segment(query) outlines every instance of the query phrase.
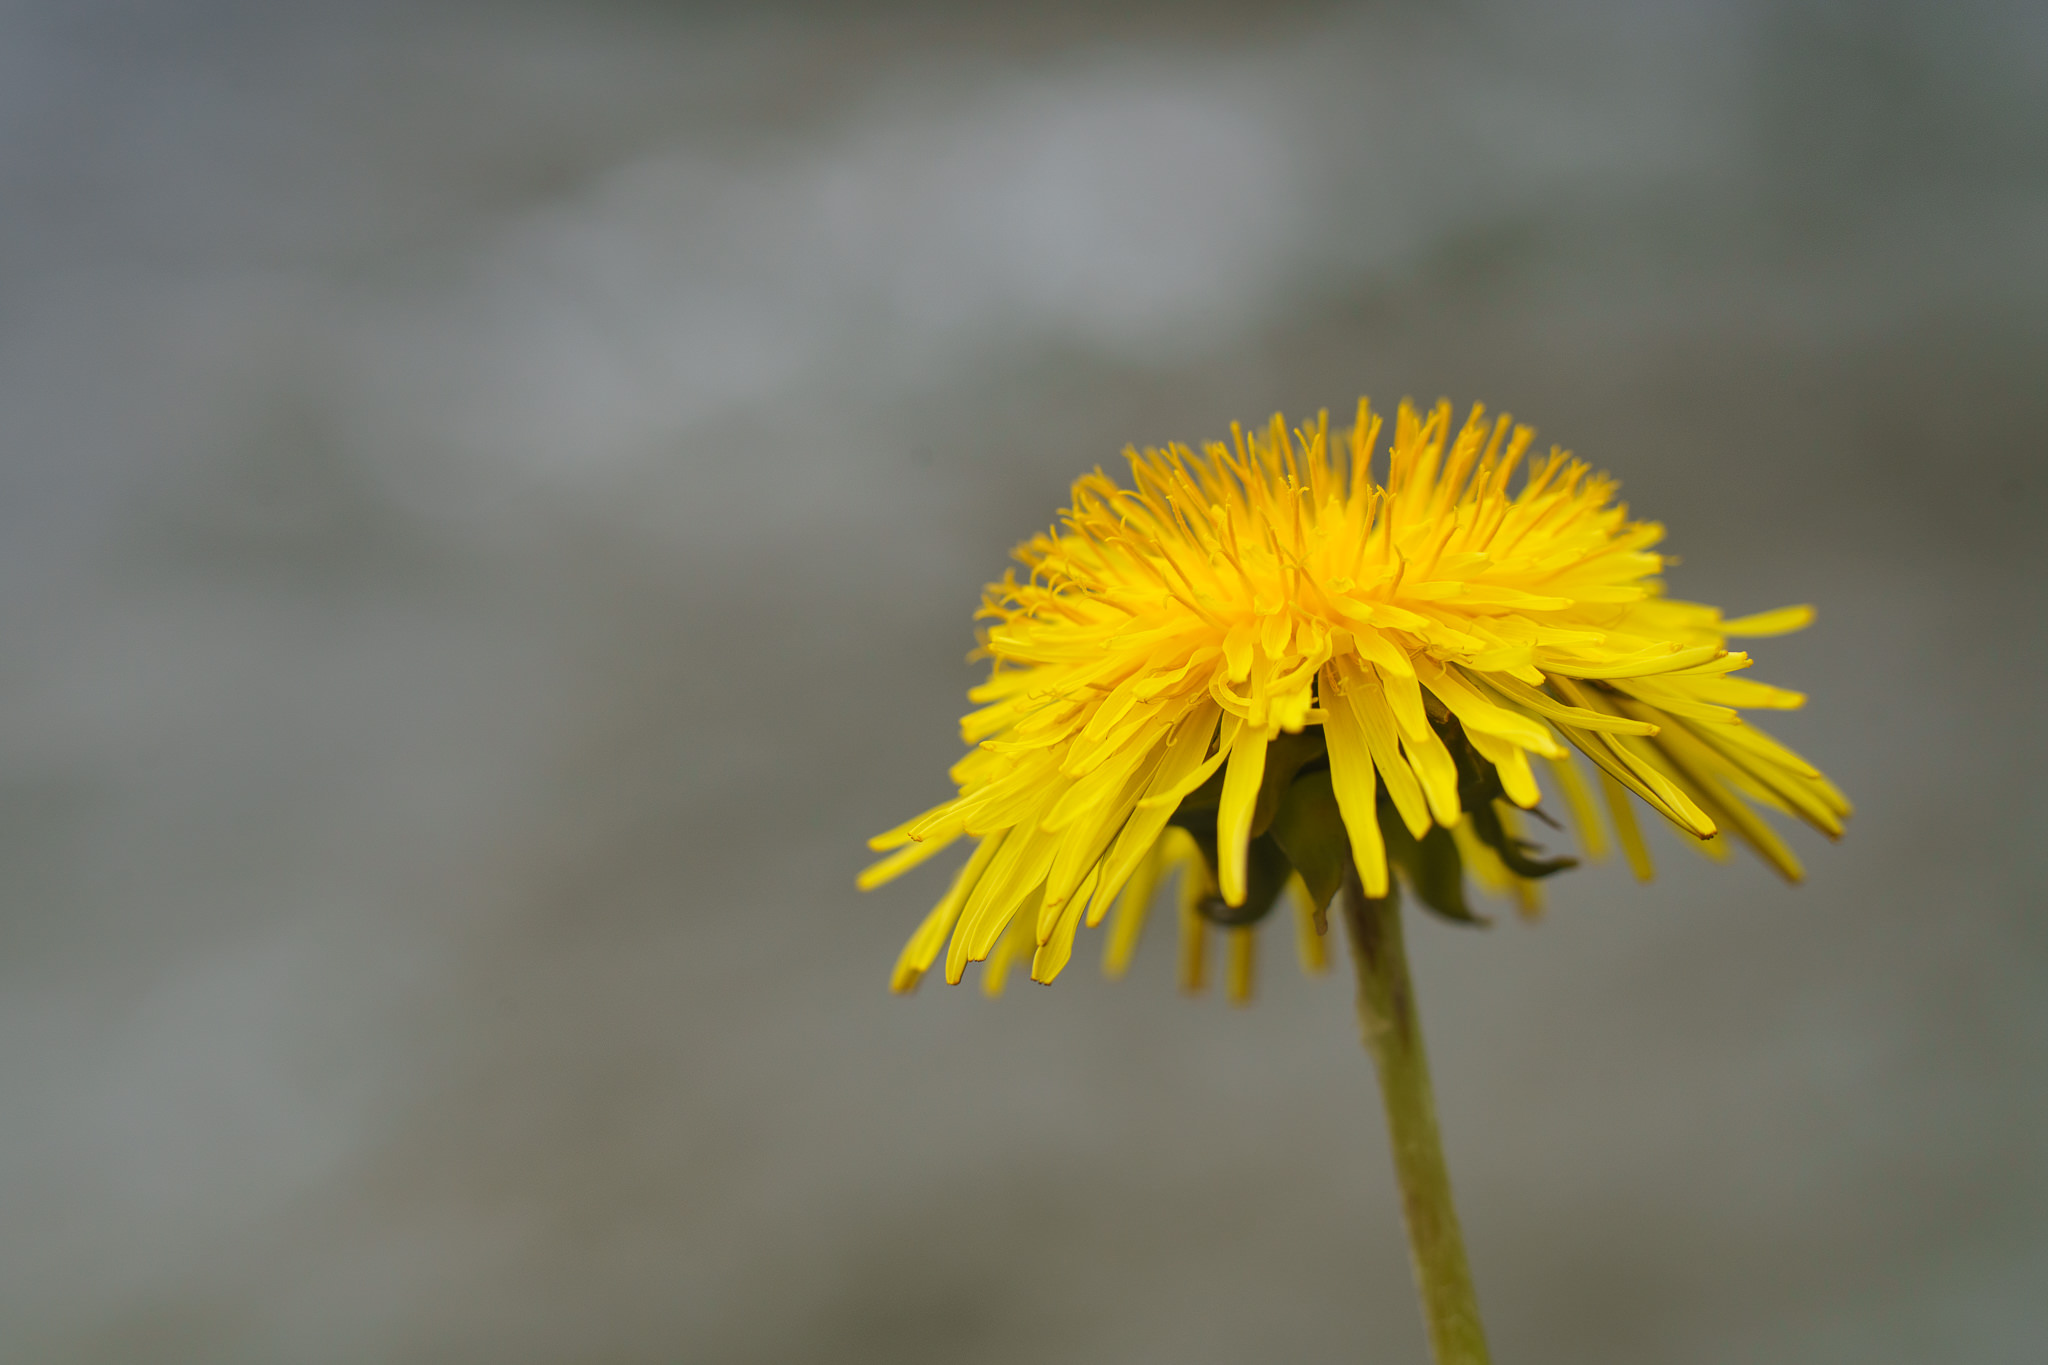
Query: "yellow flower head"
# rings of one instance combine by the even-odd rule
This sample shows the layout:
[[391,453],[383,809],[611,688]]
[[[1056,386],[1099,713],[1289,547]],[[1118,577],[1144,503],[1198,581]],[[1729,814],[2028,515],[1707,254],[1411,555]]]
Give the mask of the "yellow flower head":
[[985,959],[992,992],[1012,959],[1029,957],[1033,979],[1049,983],[1068,961],[1077,929],[1121,905],[1106,948],[1111,973],[1122,971],[1159,877],[1181,868],[1182,981],[1201,984],[1207,925],[1229,928],[1232,995],[1249,992],[1253,924],[1291,883],[1303,962],[1321,965],[1323,910],[1352,867],[1370,897],[1390,894],[1392,869],[1431,908],[1464,919],[1463,870],[1534,905],[1533,880],[1572,862],[1535,859],[1515,820],[1541,800],[1529,755],[1545,758],[1595,857],[1605,840],[1571,749],[1594,763],[1619,838],[1640,876],[1649,874],[1630,793],[1718,855],[1730,833],[1792,880],[1800,864],[1748,802],[1783,810],[1836,837],[1850,804],[1815,767],[1745,722],[1737,708],[1796,708],[1801,695],[1730,676],[1752,662],[1724,640],[1795,631],[1813,617],[1805,606],[1726,621],[1717,609],[1662,596],[1659,525],[1630,520],[1612,481],[1556,449],[1508,491],[1533,432],[1475,408],[1453,440],[1448,401],[1423,418],[1401,405],[1383,485],[1370,474],[1381,423],[1363,400],[1342,451],[1332,448],[1327,419],[1292,433],[1277,415],[1263,437],[1233,430],[1234,444],[1127,451],[1132,488],[1097,471],[1079,479],[1059,526],[1018,548],[1027,577],[1010,573],[984,593],[982,651],[995,663],[961,729],[972,750],[951,770],[959,796],[870,842],[888,855],[861,875],[863,889],[886,881],[966,835],[975,850],[902,953],[892,984],[908,991],[945,948],[948,982]]

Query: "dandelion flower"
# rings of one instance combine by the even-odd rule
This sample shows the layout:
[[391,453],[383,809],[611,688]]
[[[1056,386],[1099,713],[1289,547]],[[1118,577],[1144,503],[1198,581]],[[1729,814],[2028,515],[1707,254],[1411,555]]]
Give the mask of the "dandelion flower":
[[1836,837],[1850,804],[1814,766],[1746,721],[1741,710],[1799,707],[1802,695],[1735,676],[1752,661],[1726,641],[1798,630],[1813,612],[1797,606],[1740,618],[1663,595],[1659,524],[1631,520],[1613,481],[1559,450],[1523,466],[1533,431],[1475,408],[1454,437],[1448,401],[1424,417],[1401,405],[1381,483],[1373,472],[1381,421],[1363,401],[1347,440],[1331,442],[1327,417],[1294,432],[1276,415],[1264,435],[1233,430],[1233,443],[1127,451],[1130,487],[1097,470],[1079,479],[1058,525],[1016,550],[1023,567],[985,590],[980,652],[994,662],[960,728],[971,750],[951,771],[959,795],[872,841],[887,856],[862,875],[863,888],[884,882],[965,837],[974,852],[902,952],[892,986],[909,991],[944,950],[947,981],[986,959],[993,990],[1011,963],[1028,957],[1032,979],[1050,983],[1069,961],[1077,931],[1121,903],[1105,951],[1112,975],[1125,966],[1161,875],[1180,874],[1183,985],[1203,983],[1210,928],[1225,932],[1233,996],[1249,994],[1252,928],[1292,884],[1298,923],[1319,926],[1349,863],[1368,897],[1386,897],[1394,873],[1440,914],[1468,920],[1463,872],[1535,909],[1535,880],[1572,861],[1537,858],[1515,820],[1542,799],[1535,759],[1552,775],[1591,855],[1607,841],[1577,754],[1590,761],[1617,839],[1640,876],[1651,866],[1631,805],[1638,800],[1715,854],[1734,838],[1793,881],[1800,862],[1751,803],[1777,809]]

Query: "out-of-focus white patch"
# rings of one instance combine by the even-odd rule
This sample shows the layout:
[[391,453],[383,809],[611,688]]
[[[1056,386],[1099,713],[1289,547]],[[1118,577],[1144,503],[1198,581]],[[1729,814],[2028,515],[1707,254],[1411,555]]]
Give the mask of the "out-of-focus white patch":
[[[592,469],[722,414],[814,387],[916,388],[941,380],[961,356],[996,346],[1064,345],[1102,349],[1127,362],[1171,360],[1231,343],[1272,308],[1313,204],[1300,162],[1274,121],[1220,83],[1153,67],[1101,64],[1043,80],[1011,76],[940,109],[875,108],[819,140],[773,141],[721,156],[695,149],[662,151],[620,166],[579,195],[510,224],[463,281],[465,291],[419,339],[436,371],[458,375],[457,401],[441,409],[463,449],[539,469]],[[400,362],[386,372],[403,380],[421,372]]]

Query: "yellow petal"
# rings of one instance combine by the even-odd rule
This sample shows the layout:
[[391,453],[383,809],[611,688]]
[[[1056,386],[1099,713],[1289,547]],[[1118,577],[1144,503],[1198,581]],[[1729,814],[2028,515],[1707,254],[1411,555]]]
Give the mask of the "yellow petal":
[[1627,859],[1638,880],[1646,883],[1654,879],[1654,866],[1629,802],[1630,791],[1602,768],[1600,780],[1611,818]]
[[1268,737],[1248,725],[1241,728],[1230,752],[1217,815],[1217,852],[1219,888],[1224,901],[1233,907],[1243,905],[1247,896],[1247,852],[1251,824],[1264,772]]
[[1178,915],[1179,943],[1177,974],[1180,989],[1187,994],[1199,993],[1206,986],[1206,953],[1209,924],[1187,900],[1183,899]]
[[1007,836],[1006,832],[985,837],[955,877],[947,893],[930,912],[901,951],[892,976],[891,989],[898,993],[906,993],[913,989],[934,960],[954,927],[963,906]]
[[1256,941],[1255,930],[1250,926],[1241,926],[1227,931],[1228,955],[1226,983],[1227,998],[1234,1005],[1248,1004],[1253,993]]
[[1528,810],[1541,802],[1541,792],[1534,778],[1525,749],[1495,735],[1468,729],[1467,737],[1477,753],[1495,767],[1506,795],[1517,806]]
[[1581,847],[1590,861],[1604,860],[1609,851],[1605,829],[1592,802],[1591,794],[1575,762],[1568,753],[1549,761],[1579,835]]
[[1810,605],[1796,605],[1722,621],[1719,628],[1722,634],[1729,636],[1762,637],[1782,635],[1803,629],[1815,619],[1815,608]]
[[1425,656],[1418,656],[1416,661],[1418,672],[1424,684],[1458,719],[1467,731],[1491,734],[1545,756],[1553,756],[1563,751],[1545,725],[1523,714],[1500,706],[1484,697],[1456,668],[1448,668]]
[[1368,897],[1384,898],[1388,889],[1388,871],[1383,838],[1378,821],[1375,770],[1364,720],[1334,667],[1323,672],[1324,730],[1329,756],[1332,785],[1352,850],[1353,860]]
[[[1105,939],[1103,968],[1106,976],[1116,979],[1124,975],[1133,957],[1149,912],[1150,904],[1166,862],[1165,840],[1162,836],[1140,861],[1136,870],[1116,901],[1115,914]],[[1104,900],[1098,893],[1091,904],[1088,921],[1092,925],[1101,919]]]
[[1398,728],[1391,709],[1375,679],[1350,693],[1354,707],[1364,727],[1374,764],[1405,826],[1418,840],[1430,829],[1431,822],[1427,800],[1411,766],[1400,751]]
[[[1083,915],[1090,887],[1084,883],[1081,893],[1070,899],[1060,912],[1050,934],[1042,934],[1032,961],[1031,974],[1033,981],[1049,985],[1070,960],[1075,936]],[[1091,882],[1099,876],[1099,868],[1088,875]]]
[[863,870],[856,879],[857,888],[865,892],[892,879],[929,858],[950,845],[964,831],[957,828],[942,835],[907,845]]

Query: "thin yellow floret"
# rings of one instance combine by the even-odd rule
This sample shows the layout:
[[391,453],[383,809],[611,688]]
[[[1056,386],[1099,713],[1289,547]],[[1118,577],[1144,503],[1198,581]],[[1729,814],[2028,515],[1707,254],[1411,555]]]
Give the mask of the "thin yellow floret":
[[[1513,492],[1533,431],[1475,409],[1455,435],[1448,401],[1424,416],[1401,405],[1382,483],[1371,476],[1382,420],[1362,401],[1354,428],[1333,443],[1327,419],[1292,433],[1277,415],[1263,435],[1233,430],[1232,444],[1128,451],[1128,488],[1098,470],[1079,479],[1059,524],[1017,550],[1023,568],[986,589],[982,651],[994,664],[961,728],[970,750],[951,771],[959,795],[871,842],[888,855],[861,877],[863,888],[890,879],[961,837],[974,841],[973,856],[903,951],[892,984],[906,991],[945,951],[947,980],[957,982],[969,961],[1030,956],[1033,979],[1049,982],[1067,962],[1080,923],[1095,924],[1124,895],[1109,941],[1109,969],[1126,966],[1153,886],[1174,866],[1188,885],[1207,872],[1191,838],[1167,827],[1181,801],[1219,775],[1212,894],[1233,908],[1246,902],[1248,844],[1272,822],[1268,756],[1277,738],[1320,726],[1351,859],[1368,895],[1387,894],[1390,862],[1379,811],[1415,838],[1468,823],[1448,733],[1494,769],[1507,804],[1534,808],[1541,795],[1530,756],[1547,760],[1592,851],[1605,849],[1588,788],[1571,766],[1573,749],[1595,765],[1628,860],[1647,875],[1648,858],[1626,803],[1630,794],[1697,839],[1734,835],[1790,879],[1799,863],[1749,803],[1771,806],[1837,835],[1850,804],[1815,768],[1744,721],[1739,708],[1796,708],[1802,696],[1729,676],[1751,663],[1725,640],[1798,630],[1813,614],[1799,606],[1726,621],[1717,609],[1663,596],[1660,525],[1630,520],[1613,482],[1558,449],[1531,463]],[[1249,930],[1229,929],[1232,993],[1249,992]],[[1183,953],[1183,978],[1204,976],[1200,934]],[[1181,919],[1204,927],[1185,897]]]

